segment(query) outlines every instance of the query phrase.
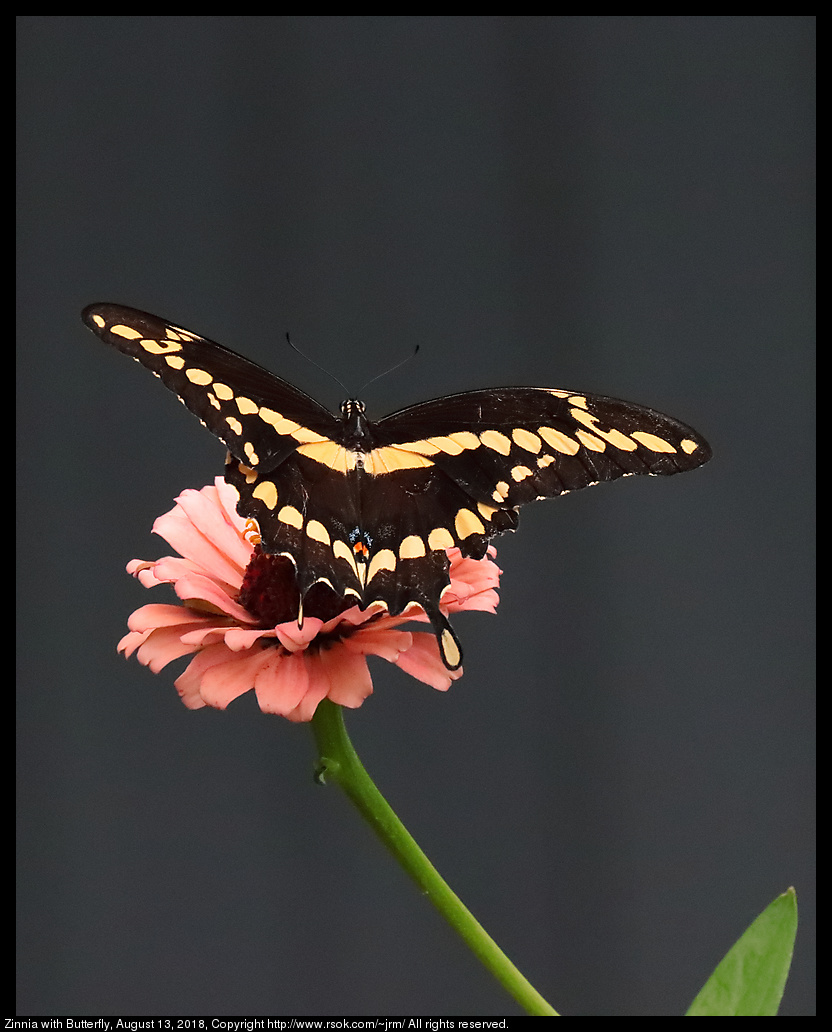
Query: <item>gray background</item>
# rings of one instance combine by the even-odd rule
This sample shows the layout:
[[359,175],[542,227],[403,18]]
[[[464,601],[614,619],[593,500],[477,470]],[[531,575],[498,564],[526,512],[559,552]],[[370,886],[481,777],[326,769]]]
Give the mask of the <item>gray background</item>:
[[809,18],[498,17],[26,18],[20,20],[19,412],[20,526],[19,803],[19,1014],[517,1014],[517,1008],[408,882],[336,790],[313,785],[311,731],[259,713],[250,694],[224,712],[184,710],[171,685],[182,663],[157,675],[114,654],[129,612],[155,597],[123,573],[126,560],[169,553],[149,527],[183,487],[207,484],[222,468],[223,449],[146,372],[100,345],[78,320],[85,303],[111,300],[153,311],[248,354],[335,408],[341,388],[285,347],[284,331],[353,390],[422,344],[419,358],[365,392],[371,415],[465,388],[525,383],[613,394],[671,412],[708,436],[716,457],[702,471],[669,480],[633,479],[525,509],[518,534],[497,541],[504,574],[499,615],[469,614],[454,621],[466,647],[465,676],[443,695],[374,660],[375,693],[347,723],[369,771],[442,873],[532,982],[566,1015],[681,1014],[726,949],[777,893],[796,885],[802,921],[782,1014],[813,1014],[813,20]]

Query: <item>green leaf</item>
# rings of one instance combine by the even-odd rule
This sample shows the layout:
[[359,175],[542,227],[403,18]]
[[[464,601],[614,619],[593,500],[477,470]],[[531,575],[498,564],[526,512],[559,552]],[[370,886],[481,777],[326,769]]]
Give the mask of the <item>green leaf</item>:
[[754,921],[721,961],[688,1010],[687,1016],[776,1016],[779,1007],[791,962],[797,926],[796,894],[792,887],[775,899]]

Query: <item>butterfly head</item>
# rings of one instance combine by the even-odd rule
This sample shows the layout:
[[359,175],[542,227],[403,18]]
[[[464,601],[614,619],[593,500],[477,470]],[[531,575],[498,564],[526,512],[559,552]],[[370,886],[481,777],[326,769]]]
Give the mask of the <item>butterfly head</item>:
[[345,420],[348,420],[365,415],[365,405],[362,401],[355,399],[347,399],[341,405],[341,413]]
[[343,439],[346,446],[359,452],[368,451],[372,448],[369,439],[369,425],[365,413],[365,406],[362,401],[355,399],[349,399],[342,402],[341,409],[343,428]]

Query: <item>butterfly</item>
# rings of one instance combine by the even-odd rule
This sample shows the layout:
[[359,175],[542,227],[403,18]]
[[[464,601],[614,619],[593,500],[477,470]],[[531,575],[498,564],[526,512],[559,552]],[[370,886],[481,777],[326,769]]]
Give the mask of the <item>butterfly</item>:
[[524,387],[473,390],[412,405],[374,422],[367,417],[363,401],[346,399],[338,417],[298,388],[229,349],[153,314],[104,302],[84,308],[82,320],[99,338],[149,368],[227,448],[225,479],[238,490],[238,514],[256,521],[263,552],[287,556],[294,566],[301,600],[314,584],[322,582],[363,609],[378,601],[394,616],[416,603],[430,619],[445,667],[455,671],[462,663],[462,647],[442,608],[442,594],[450,586],[447,550],[456,545],[464,556],[481,560],[494,536],[517,528],[519,506],[632,474],[669,475],[697,468],[712,456],[705,439],[688,425],[654,410],[617,399],[570,390]]

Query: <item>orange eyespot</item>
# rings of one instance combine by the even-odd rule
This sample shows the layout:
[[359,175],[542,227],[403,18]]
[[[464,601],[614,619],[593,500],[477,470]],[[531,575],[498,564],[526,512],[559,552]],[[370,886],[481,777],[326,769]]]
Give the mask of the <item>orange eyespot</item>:
[[257,521],[251,518],[246,521],[246,527],[243,535],[252,547],[261,543],[262,539]]

